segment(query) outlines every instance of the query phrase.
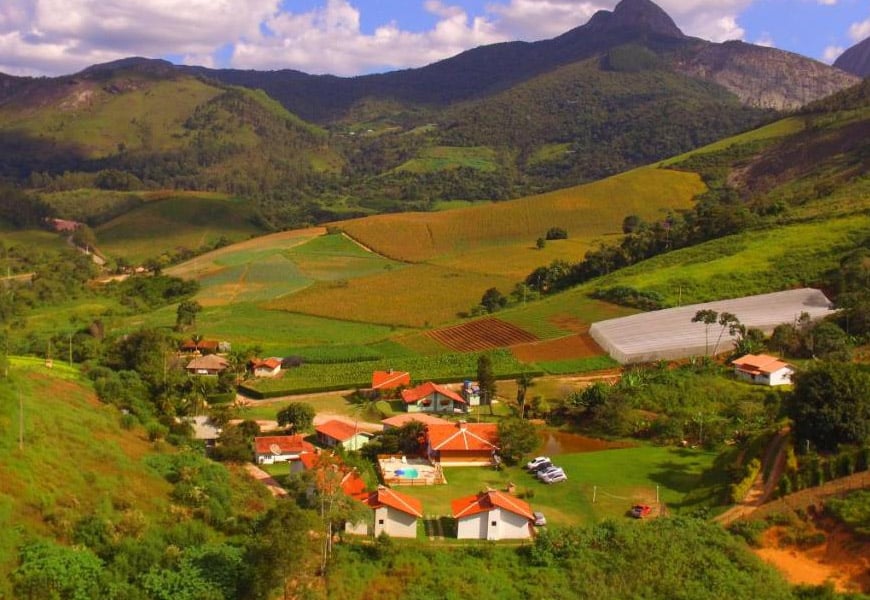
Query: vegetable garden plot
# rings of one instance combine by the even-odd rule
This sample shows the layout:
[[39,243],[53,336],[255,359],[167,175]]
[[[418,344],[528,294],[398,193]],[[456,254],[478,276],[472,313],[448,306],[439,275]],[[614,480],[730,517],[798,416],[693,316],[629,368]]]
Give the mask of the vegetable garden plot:
[[484,350],[492,348],[503,347],[536,341],[537,337],[526,331],[496,318],[483,319],[451,327],[431,331],[426,334],[454,351],[464,352]]

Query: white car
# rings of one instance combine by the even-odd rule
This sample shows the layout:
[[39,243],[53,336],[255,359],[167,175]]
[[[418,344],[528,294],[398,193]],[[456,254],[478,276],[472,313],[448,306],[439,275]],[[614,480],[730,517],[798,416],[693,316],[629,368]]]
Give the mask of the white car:
[[534,471],[538,467],[543,464],[550,461],[549,457],[539,456],[528,462],[525,467],[527,470]]
[[538,478],[543,481],[547,478],[559,473],[564,474],[564,470],[561,467],[553,466],[536,474]]
[[550,484],[555,483],[562,482],[567,480],[567,476],[564,471],[560,471],[555,473],[550,476],[542,478],[543,483]]
[[546,520],[545,515],[541,512],[533,512],[534,521],[533,522],[535,526],[546,526]]

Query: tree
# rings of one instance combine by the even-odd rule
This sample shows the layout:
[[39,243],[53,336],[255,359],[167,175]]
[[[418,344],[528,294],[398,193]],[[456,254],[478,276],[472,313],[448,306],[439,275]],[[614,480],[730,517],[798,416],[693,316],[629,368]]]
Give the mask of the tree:
[[544,237],[538,237],[536,241],[536,248],[540,250],[545,248],[546,244],[546,241]]
[[499,455],[510,464],[515,464],[522,460],[523,456],[531,452],[541,444],[535,427],[531,422],[518,418],[511,418],[500,421],[498,425],[499,445]]
[[292,402],[278,412],[276,418],[279,425],[283,427],[292,426],[295,433],[297,433],[311,430],[316,412],[314,407],[310,404],[301,402]]
[[711,325],[715,324],[719,315],[716,311],[707,309],[697,311],[695,315],[691,320],[693,322],[699,322],[705,324],[705,355],[709,355],[709,329]]
[[823,362],[795,375],[794,389],[790,403],[789,412],[795,424],[797,438],[812,441],[820,450],[835,450],[839,444],[866,443],[870,437],[870,372],[865,366],[838,362],[827,363]]
[[636,215],[628,215],[623,219],[622,226],[622,230],[624,234],[629,234],[634,233],[639,230],[643,223],[642,219]]
[[183,331],[191,327],[195,327],[196,323],[196,315],[202,310],[202,306],[195,300],[185,300],[180,303],[177,309],[177,315],[175,329],[178,331]]
[[309,533],[316,525],[314,516],[310,511],[299,508],[292,500],[279,503],[265,514],[256,524],[254,537],[255,544],[252,550],[252,560],[257,575],[254,579],[254,585],[257,589],[257,597],[264,598],[271,597],[275,587],[281,586],[284,599],[289,598],[291,581],[298,576],[302,561],[313,554],[312,539]]
[[477,380],[485,402],[491,406],[494,397],[496,393],[496,382],[491,359],[486,353],[479,356],[477,364]]
[[488,313],[493,313],[505,307],[507,303],[507,299],[498,289],[493,287],[486,290],[482,297],[480,304],[485,308]]
[[521,419],[525,419],[526,405],[526,397],[528,388],[534,380],[533,376],[527,373],[523,373],[516,379],[517,389],[517,399],[518,413]]
[[24,600],[40,600],[46,598],[62,600],[85,600],[102,597],[101,582],[103,567],[100,559],[89,550],[62,546],[43,541],[33,543],[22,548],[20,555],[20,565],[11,575],[16,598]]
[[552,227],[547,230],[546,235],[546,240],[554,240],[567,239],[568,237],[567,231],[563,228],[559,227]]
[[834,358],[849,360],[850,356],[849,341],[847,334],[835,323],[827,321],[822,321],[810,330],[810,336],[812,340],[811,344],[814,356],[827,359]]

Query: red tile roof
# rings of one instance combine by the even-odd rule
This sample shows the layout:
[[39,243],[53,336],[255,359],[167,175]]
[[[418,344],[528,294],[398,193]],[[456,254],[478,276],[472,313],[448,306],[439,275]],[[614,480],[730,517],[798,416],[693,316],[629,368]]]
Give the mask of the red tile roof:
[[768,375],[790,365],[774,357],[767,355],[758,355],[748,354],[732,361],[732,364],[742,371],[751,374],[763,373]]
[[496,508],[500,508],[516,514],[533,521],[534,518],[529,504],[506,493],[494,490],[489,490],[475,495],[461,498],[450,502],[454,518],[458,519],[463,518],[484,512],[488,512]]
[[465,404],[465,400],[460,395],[445,387],[431,382],[427,382],[410,389],[402,390],[402,399],[408,404],[416,402],[436,392],[453,400],[460,403]]
[[355,469],[346,472],[342,478],[340,484],[342,491],[349,496],[356,496],[365,493],[365,483]]
[[450,424],[450,421],[431,415],[424,413],[404,413],[388,418],[381,420],[383,424],[398,428],[402,427],[408,423],[416,421],[425,425],[446,424]]
[[281,365],[282,363],[281,359],[273,357],[268,359],[260,360],[256,360],[253,365],[253,369],[267,368],[265,369],[273,370]]
[[497,425],[493,423],[468,423],[460,422],[455,424],[435,425],[429,425],[427,429],[430,448],[434,450],[443,451],[464,451],[468,450],[483,451],[498,450],[498,438]]
[[362,431],[354,425],[340,420],[331,420],[315,427],[316,432],[342,442],[348,441]]
[[423,514],[422,509],[422,503],[416,498],[402,494],[384,486],[379,486],[377,490],[368,494],[361,499],[362,502],[374,509],[385,506],[395,509],[418,518],[422,518]]
[[398,387],[410,385],[410,373],[401,371],[375,371],[372,375],[372,389],[394,389]]
[[217,340],[200,340],[199,342],[195,342],[192,340],[186,340],[181,345],[181,350],[184,351],[207,350],[211,352],[216,352],[219,348],[220,342]]
[[263,436],[254,438],[255,451],[258,455],[271,454],[291,454],[314,453],[315,449],[313,445],[305,440],[302,434],[287,436]]

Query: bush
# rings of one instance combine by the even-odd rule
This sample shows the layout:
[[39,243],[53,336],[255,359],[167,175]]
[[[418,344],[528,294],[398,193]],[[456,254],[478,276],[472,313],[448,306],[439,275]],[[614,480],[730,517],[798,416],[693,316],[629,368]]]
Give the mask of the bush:
[[558,227],[550,227],[547,232],[545,236],[546,240],[552,240],[567,239],[568,237],[567,231],[565,229]]
[[761,470],[761,463],[759,459],[754,458],[746,465],[744,471],[742,479],[730,486],[729,494],[732,502],[739,502],[744,498],[751,488],[754,482]]

